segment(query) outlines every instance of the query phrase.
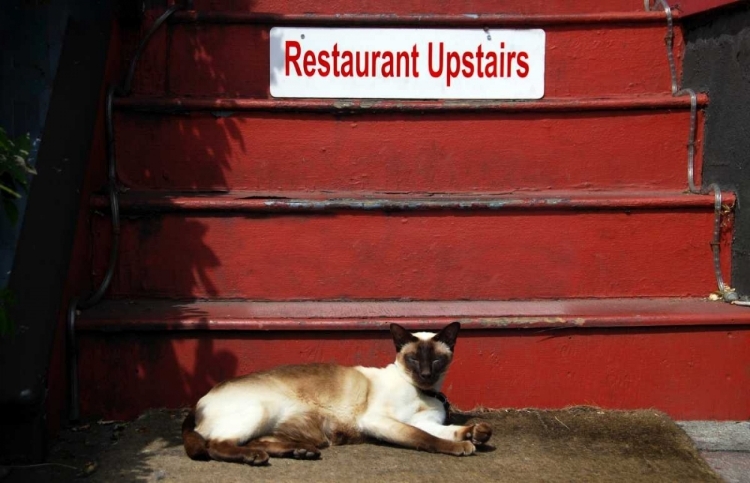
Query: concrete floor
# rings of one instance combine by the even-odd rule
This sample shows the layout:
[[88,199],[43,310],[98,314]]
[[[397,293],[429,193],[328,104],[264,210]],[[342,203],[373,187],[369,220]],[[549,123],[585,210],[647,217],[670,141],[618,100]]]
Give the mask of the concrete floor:
[[721,475],[728,483],[750,483],[750,422],[746,421],[719,422],[711,421],[686,421],[678,423],[695,442],[702,455],[715,471]]

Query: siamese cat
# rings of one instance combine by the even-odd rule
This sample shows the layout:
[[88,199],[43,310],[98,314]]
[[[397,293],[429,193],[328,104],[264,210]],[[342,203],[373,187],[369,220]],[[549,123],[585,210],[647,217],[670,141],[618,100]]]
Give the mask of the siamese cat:
[[330,445],[353,444],[373,439],[413,449],[459,456],[474,454],[476,446],[484,444],[491,438],[492,429],[486,422],[467,426],[446,425],[448,403],[440,389],[452,359],[460,324],[455,321],[436,333],[425,332],[411,333],[397,324],[391,324],[390,329],[397,352],[396,361],[384,368],[348,367],[331,364],[284,366],[226,381],[217,385],[204,396],[184,421],[182,431],[184,446],[188,457],[197,460],[216,460],[258,465],[265,464],[270,457],[288,457],[300,459],[317,459],[321,450]]

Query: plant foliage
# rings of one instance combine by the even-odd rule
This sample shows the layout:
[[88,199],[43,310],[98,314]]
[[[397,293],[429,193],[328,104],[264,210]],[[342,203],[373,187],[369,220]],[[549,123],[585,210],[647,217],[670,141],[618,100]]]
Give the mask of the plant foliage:
[[[0,207],[10,222],[14,225],[18,222],[19,214],[15,201],[21,197],[21,192],[28,190],[29,175],[35,175],[36,171],[29,163],[29,159],[31,147],[31,140],[29,135],[22,136],[14,140],[10,138],[5,130],[0,127]],[[7,287],[0,289],[0,336],[14,333],[14,325],[8,314],[8,309],[13,301],[13,295]]]
[[30,136],[27,134],[14,140],[10,138],[5,130],[0,127],[0,203],[7,217],[13,224],[17,223],[19,214],[15,202],[28,187],[29,175],[36,175],[36,170],[28,163],[31,146]]

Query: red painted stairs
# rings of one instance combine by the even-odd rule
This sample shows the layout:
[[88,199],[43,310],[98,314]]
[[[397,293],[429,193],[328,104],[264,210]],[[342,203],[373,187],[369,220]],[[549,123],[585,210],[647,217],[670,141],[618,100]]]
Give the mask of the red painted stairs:
[[[671,95],[669,66],[664,45],[667,24],[664,12],[644,12],[641,0],[538,0],[429,2],[424,0],[335,1],[195,0],[194,10],[178,12],[155,34],[138,64],[132,96],[116,99],[114,119],[122,220],[119,261],[105,301],[82,313],[77,322],[81,413],[127,419],[150,407],[192,405],[212,384],[229,377],[279,364],[324,361],[381,366],[394,358],[387,325],[394,320],[411,328],[434,328],[458,319],[464,323],[454,367],[444,390],[458,407],[559,407],[581,403],[616,408],[656,407],[680,419],[745,419],[750,417],[750,310],[706,299],[717,288],[710,245],[714,220],[714,196],[687,194],[687,143],[691,98]],[[547,32],[546,95],[542,100],[511,102],[316,100],[280,100],[269,97],[269,29],[283,25],[478,28],[542,28]],[[93,192],[82,219],[71,292],[101,278],[107,267],[112,236],[108,197]],[[161,11],[153,11],[140,31],[118,30],[113,39],[111,77]],[[724,215],[721,239],[723,273],[729,279],[732,213]],[[92,188],[103,184],[103,147],[97,146],[90,177]],[[703,111],[709,100],[699,93],[696,170],[700,174]],[[678,27],[674,46],[678,67],[683,45]],[[725,193],[724,202],[730,209],[735,200]]]

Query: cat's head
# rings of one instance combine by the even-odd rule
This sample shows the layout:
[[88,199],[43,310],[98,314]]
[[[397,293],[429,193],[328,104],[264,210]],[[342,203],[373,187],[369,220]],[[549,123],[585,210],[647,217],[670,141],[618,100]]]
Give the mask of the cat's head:
[[437,333],[425,332],[411,333],[396,323],[390,325],[390,329],[397,352],[396,364],[409,376],[416,387],[427,390],[438,390],[444,378],[453,357],[453,353],[460,326],[460,322],[454,322],[445,327]]

